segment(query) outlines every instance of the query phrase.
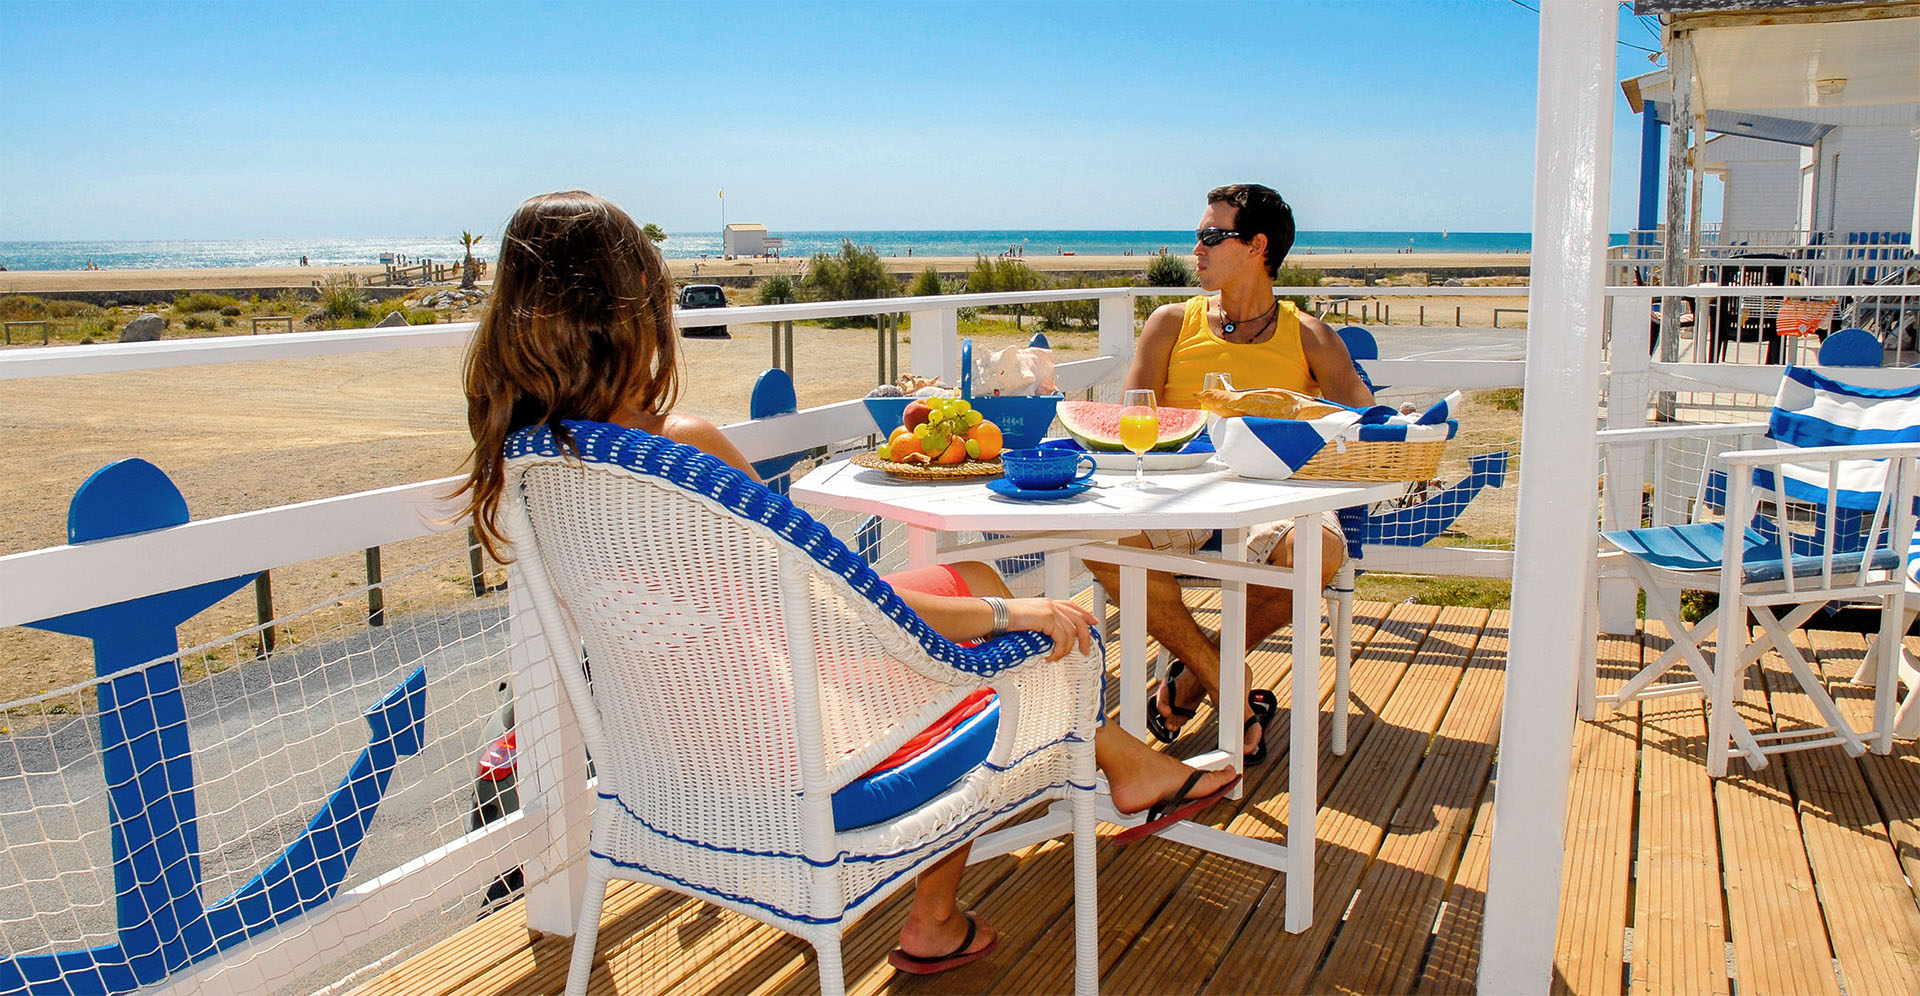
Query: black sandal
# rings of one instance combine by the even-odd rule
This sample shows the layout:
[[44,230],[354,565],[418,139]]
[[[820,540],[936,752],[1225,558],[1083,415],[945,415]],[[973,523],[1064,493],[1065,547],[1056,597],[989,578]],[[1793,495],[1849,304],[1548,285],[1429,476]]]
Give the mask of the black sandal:
[[1248,692],[1248,705],[1253,714],[1243,723],[1243,734],[1257,723],[1261,726],[1262,733],[1256,748],[1243,754],[1245,763],[1249,765],[1263,763],[1269,755],[1266,738],[1279,709],[1276,695],[1270,690],[1255,689]]
[[[1197,713],[1194,709],[1178,705],[1178,687],[1176,679],[1185,672],[1184,661],[1175,659],[1169,667],[1166,678],[1158,691],[1165,694],[1169,711],[1174,719],[1192,719]],[[1146,720],[1147,728],[1157,740],[1166,744],[1174,743],[1184,728],[1184,722],[1179,730],[1171,729],[1161,712],[1158,703],[1150,700]]]

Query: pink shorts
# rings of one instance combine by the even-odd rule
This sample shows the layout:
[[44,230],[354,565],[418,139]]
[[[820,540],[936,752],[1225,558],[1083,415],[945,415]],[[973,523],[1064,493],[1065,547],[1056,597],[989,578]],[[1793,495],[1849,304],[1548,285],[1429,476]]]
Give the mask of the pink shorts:
[[949,565],[938,564],[907,569],[881,576],[883,580],[896,589],[904,589],[923,594],[950,597],[971,597],[972,593],[961,575]]

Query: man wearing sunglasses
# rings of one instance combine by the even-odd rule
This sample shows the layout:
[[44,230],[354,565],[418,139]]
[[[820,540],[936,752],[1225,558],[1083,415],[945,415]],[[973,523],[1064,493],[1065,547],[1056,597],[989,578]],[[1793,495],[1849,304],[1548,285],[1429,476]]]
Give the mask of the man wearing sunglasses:
[[[1273,294],[1274,279],[1295,238],[1293,211],[1274,189],[1256,184],[1234,184],[1210,190],[1193,247],[1199,284],[1210,293],[1156,309],[1146,322],[1123,387],[1152,389],[1161,406],[1200,409],[1199,393],[1208,373],[1226,372],[1237,389],[1279,387],[1359,407],[1374,403],[1341,339],[1326,324]],[[1219,662],[1217,638],[1201,628],[1183,602],[1177,579],[1164,572],[1149,572],[1147,631],[1177,658],[1166,683],[1149,703],[1149,729],[1164,743],[1175,739],[1201,699],[1217,697]],[[1255,647],[1291,619],[1291,593],[1284,589],[1255,588],[1248,591],[1247,648]],[[1254,764],[1266,758],[1265,738],[1278,707],[1272,691],[1254,689],[1244,710],[1246,760]],[[1253,528],[1248,539],[1248,559],[1292,566],[1291,520]],[[1213,538],[1209,531],[1150,531],[1121,543],[1190,554]],[[1323,524],[1323,585],[1338,569],[1345,558],[1345,543],[1336,518],[1329,513]],[[1117,567],[1088,565],[1110,594],[1119,591]]]

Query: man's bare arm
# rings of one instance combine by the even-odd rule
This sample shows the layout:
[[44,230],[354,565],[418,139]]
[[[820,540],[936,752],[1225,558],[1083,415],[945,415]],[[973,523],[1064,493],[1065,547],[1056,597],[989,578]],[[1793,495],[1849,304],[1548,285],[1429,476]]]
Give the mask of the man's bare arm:
[[1354,407],[1363,407],[1375,404],[1372,393],[1358,375],[1350,355],[1343,342],[1333,330],[1318,318],[1302,313],[1300,319],[1303,352],[1324,398]]
[[1185,303],[1162,305],[1151,313],[1136,344],[1133,358],[1124,380],[1124,389],[1153,389],[1157,399],[1164,394],[1169,360],[1183,323]]

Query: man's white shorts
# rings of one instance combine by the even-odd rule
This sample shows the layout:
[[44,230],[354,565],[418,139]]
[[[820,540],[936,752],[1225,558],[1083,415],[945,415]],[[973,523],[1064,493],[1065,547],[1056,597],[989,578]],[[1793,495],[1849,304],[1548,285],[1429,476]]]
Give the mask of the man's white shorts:
[[[1203,529],[1181,529],[1177,530],[1144,530],[1144,535],[1153,549],[1180,554],[1194,554],[1215,537],[1216,531]],[[1249,529],[1247,558],[1249,562],[1265,562],[1294,526],[1292,518],[1255,525]],[[1336,511],[1322,512],[1323,534],[1322,542],[1327,548],[1339,551],[1344,563],[1346,543]]]

